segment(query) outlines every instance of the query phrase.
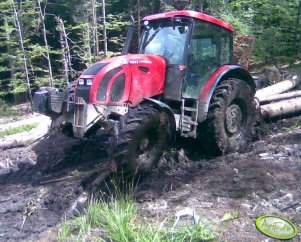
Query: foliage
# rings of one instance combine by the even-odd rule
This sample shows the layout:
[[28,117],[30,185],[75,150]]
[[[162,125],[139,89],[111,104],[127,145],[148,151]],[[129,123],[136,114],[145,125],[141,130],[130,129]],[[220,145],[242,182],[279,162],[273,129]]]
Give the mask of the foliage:
[[237,14],[234,10],[235,5],[236,1],[232,1],[231,4],[224,0],[216,0],[214,1],[210,1],[210,3],[207,9],[210,13],[211,14],[229,23],[234,27],[236,36],[237,35],[248,35],[252,34],[252,25],[253,9],[249,8],[245,9],[242,14]]
[[237,35],[252,35],[256,37],[254,49],[254,55],[255,59],[271,63],[292,62],[300,57],[296,48],[300,40],[297,39],[297,35],[300,28],[295,24],[298,17],[298,0],[285,1],[279,0],[255,0],[251,2],[246,0],[210,0],[207,10],[214,15],[220,17],[234,26]]

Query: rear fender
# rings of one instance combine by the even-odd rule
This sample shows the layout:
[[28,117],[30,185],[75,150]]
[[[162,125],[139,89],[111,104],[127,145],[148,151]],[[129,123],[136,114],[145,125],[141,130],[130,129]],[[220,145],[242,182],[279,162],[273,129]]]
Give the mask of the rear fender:
[[214,91],[217,85],[222,81],[231,78],[235,78],[240,79],[244,81],[253,88],[254,92],[256,87],[256,86],[254,81],[250,73],[245,69],[240,66],[236,65],[224,65],[215,71],[210,77],[201,91],[199,98],[198,121],[198,122],[202,122],[206,120],[210,102]]
[[176,137],[176,123],[174,115],[171,108],[166,104],[155,99],[150,98],[146,98],[144,99],[145,101],[143,102],[148,102],[153,104],[154,105],[160,110],[166,113],[168,117],[169,121],[168,129],[168,133],[169,141],[168,140],[169,145],[170,145],[174,144]]

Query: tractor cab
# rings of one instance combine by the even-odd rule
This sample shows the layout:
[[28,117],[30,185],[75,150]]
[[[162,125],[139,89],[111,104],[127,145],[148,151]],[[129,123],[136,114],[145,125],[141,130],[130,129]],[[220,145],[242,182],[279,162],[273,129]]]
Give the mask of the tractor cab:
[[180,101],[183,99],[198,99],[202,89],[209,78],[220,66],[231,63],[232,59],[232,42],[233,28],[226,23],[211,16],[193,11],[177,11],[167,13],[151,15],[144,18],[142,26],[142,34],[139,43],[138,54],[151,54],[163,56],[166,61],[167,67],[164,88],[164,99],[169,100]]

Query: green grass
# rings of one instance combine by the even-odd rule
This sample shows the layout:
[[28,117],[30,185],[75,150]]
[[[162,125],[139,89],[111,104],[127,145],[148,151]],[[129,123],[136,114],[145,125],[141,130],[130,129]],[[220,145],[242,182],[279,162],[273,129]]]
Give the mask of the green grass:
[[66,220],[58,226],[58,241],[105,241],[128,242],[159,242],[164,241],[168,242],[205,241],[213,240],[215,238],[213,230],[209,226],[202,223],[198,223],[190,226],[186,225],[180,225],[173,220],[175,219],[167,219],[160,223],[156,222],[149,223],[148,218],[142,218],[138,215],[134,201],[131,195],[123,195],[119,192],[114,196],[112,195],[108,201],[100,201],[92,200],[88,206],[85,214],[72,220]]
[[66,222],[62,223],[58,232],[58,240],[61,241],[83,241],[88,235],[89,230],[90,232],[90,225],[87,220],[87,216],[84,216],[76,218],[74,220],[64,221]]
[[195,241],[209,241],[214,239],[215,237],[212,230],[209,226],[202,223],[198,223],[190,227],[186,226],[187,227],[180,227],[175,230],[175,231],[166,241],[178,242]]
[[10,135],[19,133],[32,130],[33,129],[37,127],[38,125],[38,123],[34,123],[30,124],[27,124],[16,127],[9,128],[2,131],[0,131],[0,138],[2,138],[2,137]]

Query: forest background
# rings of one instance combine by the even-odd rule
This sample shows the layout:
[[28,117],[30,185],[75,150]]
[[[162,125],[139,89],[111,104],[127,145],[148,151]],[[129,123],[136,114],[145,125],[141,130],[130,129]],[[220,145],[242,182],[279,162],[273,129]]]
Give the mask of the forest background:
[[[252,61],[271,64],[293,63],[300,60],[301,48],[301,26],[300,19],[301,1],[297,0],[183,0],[70,0],[1,0],[0,7],[0,98],[7,100],[18,102],[17,97],[30,93],[44,85],[51,85],[60,86],[74,81],[79,74],[92,63],[108,56],[117,55],[121,52],[127,31],[127,27],[130,23],[131,15],[135,18],[137,24],[146,15],[168,11],[186,9],[200,11],[222,19],[233,25],[235,29],[235,35],[255,36],[255,43],[253,50]],[[106,39],[104,33],[104,26],[106,31]]]

